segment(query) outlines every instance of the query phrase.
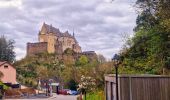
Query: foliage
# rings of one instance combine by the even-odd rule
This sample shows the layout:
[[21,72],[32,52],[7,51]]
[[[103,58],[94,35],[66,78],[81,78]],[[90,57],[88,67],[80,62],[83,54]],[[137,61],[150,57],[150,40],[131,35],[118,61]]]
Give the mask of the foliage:
[[57,78],[60,83],[66,88],[71,88],[69,89],[77,90],[78,84],[81,83],[81,78],[82,74],[84,77],[92,77],[96,82],[96,86],[99,88],[103,88],[104,86],[104,74],[111,73],[113,68],[111,63],[110,62],[106,62],[100,63],[97,61],[95,60],[91,61],[90,62],[86,56],[80,56],[80,58],[79,59],[75,59],[70,55],[61,55],[65,58],[61,60],[59,59],[57,54],[53,54],[43,53],[35,56],[29,57],[27,57],[19,61],[16,61],[14,65],[17,69],[17,78],[19,82],[27,86],[37,87],[37,83],[39,78],[42,79]]
[[68,88],[71,90],[77,90],[77,86],[78,84],[74,81],[76,80],[71,79],[68,83]]
[[82,55],[78,60],[76,63],[76,64],[82,66],[80,65],[85,65],[89,62],[88,58],[84,55]]
[[6,90],[10,88],[4,84],[1,82],[0,81],[0,85],[3,85],[4,90]]
[[13,62],[15,59],[14,44],[14,40],[7,40],[6,37],[2,36],[0,38],[0,61],[4,61]]
[[64,54],[71,55],[75,52],[71,49],[69,48],[68,48],[64,51]]
[[59,77],[60,71],[61,71],[63,66],[62,65],[58,60],[54,60],[54,55],[48,54],[50,55],[44,54],[39,54],[39,55],[32,57],[27,57],[21,60],[14,63],[14,66],[16,66],[17,72],[18,81],[25,85],[30,86],[36,87],[37,86],[37,82],[38,78],[41,78],[43,80],[50,78],[54,78],[57,74]]
[[153,1],[141,0],[137,0],[136,4],[139,11],[140,12],[138,16],[136,21],[137,25],[134,30],[135,31],[135,35],[127,41],[126,46],[125,46],[120,54],[122,58],[124,58],[121,69],[120,70],[121,73],[137,73],[158,74],[168,74],[169,66],[170,48],[169,50],[170,42],[170,25],[169,27],[170,19],[170,8],[168,5],[170,2],[165,0],[166,1],[160,0]]

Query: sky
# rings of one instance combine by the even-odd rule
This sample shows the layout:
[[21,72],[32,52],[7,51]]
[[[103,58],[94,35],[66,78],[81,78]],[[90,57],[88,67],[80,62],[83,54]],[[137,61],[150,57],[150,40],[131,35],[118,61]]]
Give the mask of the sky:
[[0,0],[0,35],[4,35],[9,39],[15,40],[15,45],[16,59],[18,60],[26,56],[26,42],[38,42],[38,33],[43,23],[44,22],[50,25],[51,23],[55,27],[60,29],[63,32],[68,30],[72,35],[74,28],[74,32],[77,40],[83,51],[94,51],[98,54],[102,54],[108,59],[112,58],[112,56],[120,51],[124,43],[123,39],[124,35],[131,36],[133,35],[133,29],[135,26],[136,18],[137,14],[136,14],[134,6],[135,0],[114,0],[113,2],[110,0]]

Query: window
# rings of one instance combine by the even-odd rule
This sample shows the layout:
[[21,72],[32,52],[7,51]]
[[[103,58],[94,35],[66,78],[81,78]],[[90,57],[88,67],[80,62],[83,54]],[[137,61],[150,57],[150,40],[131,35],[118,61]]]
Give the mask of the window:
[[4,68],[8,68],[8,65],[4,65]]

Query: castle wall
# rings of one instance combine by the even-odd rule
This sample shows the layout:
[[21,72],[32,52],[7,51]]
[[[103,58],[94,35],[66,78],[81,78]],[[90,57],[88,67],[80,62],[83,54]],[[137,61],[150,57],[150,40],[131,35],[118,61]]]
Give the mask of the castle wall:
[[47,42],[48,45],[47,46],[48,53],[55,53],[56,48],[55,48],[57,37],[52,33],[48,33],[50,34],[39,34],[39,42]]
[[40,33],[38,38],[39,42],[48,42],[48,36],[45,34]]
[[37,43],[27,43],[27,56],[31,56],[39,53],[47,52],[47,42],[39,42]]
[[72,48],[73,48],[73,51],[77,53],[81,53],[82,51],[81,52],[81,48],[78,44],[74,44]]
[[59,40],[60,41],[62,42],[62,47],[64,52],[67,48],[69,48],[73,49],[73,45],[76,44],[74,39],[69,37],[60,37]]
[[84,55],[88,58],[90,62],[93,61],[97,60],[97,53],[96,55],[95,51],[84,51],[86,52],[76,53],[73,55],[75,59],[79,59],[82,55]]
[[56,42],[55,49],[55,53],[60,54],[62,54],[63,53],[62,44],[61,42],[57,41]]
[[51,33],[48,37],[48,53],[55,53],[55,49],[56,39],[57,37],[52,34]]
[[92,62],[92,60],[96,60],[97,58],[97,53],[96,55],[95,51],[84,51],[86,52],[82,52],[81,54],[87,56]]

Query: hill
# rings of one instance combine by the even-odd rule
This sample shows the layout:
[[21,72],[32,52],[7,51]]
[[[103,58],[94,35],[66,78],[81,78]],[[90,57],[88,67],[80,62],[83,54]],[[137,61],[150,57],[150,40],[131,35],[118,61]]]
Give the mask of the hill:
[[92,77],[97,80],[96,81],[100,87],[103,87],[104,85],[104,74],[109,73],[111,73],[112,69],[112,64],[108,62],[101,62],[96,58],[97,59],[92,59],[84,55],[82,55],[76,59],[75,60],[74,54],[73,54],[69,52],[65,52],[62,56],[63,56],[63,59],[58,59],[58,56],[55,54],[50,54],[46,53],[38,54],[34,56],[29,57],[29,56],[19,61],[15,62],[15,64],[17,71],[17,79],[20,83],[26,85],[26,86],[35,87],[36,89],[38,79],[44,80],[51,79],[51,78],[61,83],[61,85],[62,85],[67,88],[72,88],[76,89],[77,88],[77,84],[80,82],[81,76],[85,76]]

